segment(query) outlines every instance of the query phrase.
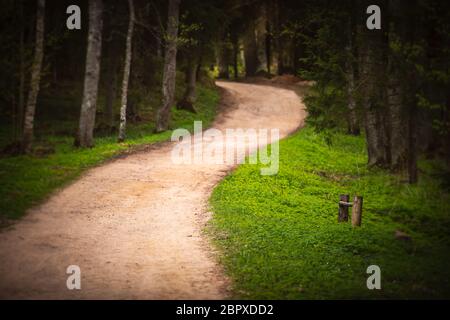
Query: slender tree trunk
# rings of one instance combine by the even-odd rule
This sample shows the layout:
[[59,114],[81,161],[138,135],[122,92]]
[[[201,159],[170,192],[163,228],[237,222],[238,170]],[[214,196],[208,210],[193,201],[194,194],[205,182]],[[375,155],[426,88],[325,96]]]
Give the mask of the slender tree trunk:
[[417,85],[415,70],[405,59],[403,55],[405,45],[407,47],[414,44],[415,36],[414,17],[417,13],[417,2],[409,0],[398,0],[389,2],[390,35],[395,35],[400,40],[399,44],[402,49],[395,51],[390,49],[388,57],[389,66],[388,70],[389,76],[387,88],[387,103],[389,110],[389,121],[390,169],[395,172],[400,173],[407,173],[409,183],[417,183],[417,101],[416,97]]
[[75,142],[75,146],[86,147],[93,147],[94,143],[93,139],[93,135],[95,123],[98,89],[100,70],[102,35],[102,28],[103,22],[102,18],[103,4],[102,0],[89,0],[89,25],[88,38],[85,73],[83,97],[81,109],[78,133]]
[[281,36],[280,15],[280,0],[274,0],[274,5],[273,3],[274,9],[274,45],[276,53],[277,74],[281,76],[284,71],[283,54],[282,55],[283,49]]
[[[384,73],[385,67],[384,62],[385,52],[387,48],[382,30],[367,30],[365,23],[358,28],[361,37],[360,54],[360,69],[361,81],[363,82],[362,89],[362,103],[364,111],[366,137],[369,161],[368,162],[369,166],[389,167],[389,153],[388,151],[389,143],[385,120],[383,116],[386,112],[384,105],[384,82],[385,84]],[[367,8],[366,4],[362,3],[363,8]]]
[[267,31],[265,44],[266,52],[266,66],[268,74],[271,74],[272,58],[272,37],[271,32],[272,34],[272,28],[268,20],[266,23],[266,29]]
[[[442,119],[444,123],[450,124],[450,87],[447,92],[446,99],[446,109],[443,110]],[[447,143],[445,144],[446,146],[444,149],[444,154],[446,161],[447,164],[450,168],[450,148],[448,142],[449,140],[450,142],[450,129],[447,129],[447,131],[445,137]]]
[[263,1],[260,6],[259,13],[255,23],[256,42],[257,48],[257,72],[267,72],[267,66],[268,62],[267,59],[267,47],[266,49],[267,41],[267,16],[266,7]]
[[156,132],[162,132],[168,130],[170,119],[170,110],[175,98],[176,72],[177,41],[178,37],[179,13],[180,0],[169,0],[168,19],[167,34],[163,81],[162,89],[163,97],[162,105],[157,114],[156,128]]
[[196,113],[195,109],[194,104],[196,100],[196,92],[197,70],[198,65],[194,56],[189,57],[188,65],[186,69],[186,90],[184,95],[182,99],[177,104],[177,108],[180,109],[186,110],[191,112]]
[[204,49],[201,45],[199,52],[199,54],[197,66],[195,73],[196,78],[196,82],[201,82],[202,75],[203,59]]
[[[416,93],[418,89],[417,72],[413,65],[407,70],[406,79],[406,91],[407,93],[405,101],[408,108],[408,179],[410,184],[414,184],[418,182],[418,166],[417,168],[418,154],[417,138],[418,132],[418,115],[417,98]],[[404,9],[403,12],[405,16],[404,28],[406,32],[405,40],[411,48],[417,41],[417,37],[418,27],[415,20],[415,17],[420,14],[418,3],[418,0],[411,0],[409,1],[403,0],[402,3]]]
[[[407,141],[408,133],[407,129],[408,121],[408,114],[404,112],[402,86],[398,72],[390,68],[391,70],[388,82],[387,97],[389,111],[390,127],[390,138],[391,160],[390,166],[392,171],[397,172],[401,172],[407,168],[408,150],[408,145]],[[395,63],[391,61],[390,64]]]
[[355,92],[356,76],[355,58],[356,54],[355,45],[355,27],[356,27],[354,15],[354,11],[353,7],[354,1],[351,1],[352,6],[349,9],[351,10],[348,29],[348,44],[346,49],[347,53],[346,65],[347,87],[348,118],[348,133],[352,135],[360,135],[360,129],[357,116]]
[[131,66],[132,44],[134,27],[135,19],[135,13],[133,0],[128,0],[129,6],[129,12],[130,16],[126,42],[126,50],[122,86],[121,106],[120,113],[120,124],[118,141],[120,142],[125,140],[126,132],[126,118],[127,104],[128,88],[130,73]]
[[114,126],[114,103],[116,99],[117,93],[117,60],[115,56],[115,52],[111,52],[111,56],[109,60],[109,70],[108,74],[109,76],[107,80],[107,91],[106,96],[105,115],[106,123],[109,130],[112,130]]
[[408,125],[408,167],[408,180],[410,184],[414,184],[418,182],[417,154],[417,108],[415,99],[411,102],[410,111]]
[[25,98],[25,40],[25,30],[24,11],[24,7],[23,0],[19,0],[19,20],[21,24],[20,28],[19,47],[19,86],[18,101],[17,112],[15,122],[16,131],[15,132],[15,139],[22,135],[23,123],[24,112]]
[[[156,55],[158,58],[162,58],[163,56],[163,48],[162,41],[160,37],[157,37],[156,40]],[[160,34],[159,36],[161,36]]]
[[25,113],[23,133],[21,148],[21,152],[27,153],[31,151],[31,149],[33,138],[33,133],[35,113],[36,104],[40,86],[41,71],[44,52],[44,38],[45,16],[45,0],[38,0],[37,5],[36,30],[35,48],[33,64],[32,65],[30,88]]
[[[391,50],[389,50],[388,59],[388,71],[389,77],[387,83],[387,100],[390,137],[389,141],[390,145],[391,155],[390,168],[393,172],[402,173],[406,172],[408,164],[408,115],[405,109],[405,88],[404,84],[406,75],[401,73],[403,59]],[[389,4],[389,20],[390,20],[388,33],[391,38],[394,34],[404,40],[405,32],[404,18],[402,16],[402,5],[401,1],[391,1]]]
[[257,42],[255,31],[255,25],[254,21],[250,21],[250,24],[245,34],[244,39],[244,53],[245,61],[246,77],[254,76],[256,74],[259,63],[258,61]]
[[351,66],[348,72],[347,94],[348,98],[348,133],[352,135],[360,135],[360,129],[358,121],[357,110],[355,95],[355,77],[354,70]]
[[239,75],[238,65],[239,53],[239,40],[237,36],[233,39],[233,68],[234,78],[237,79],[238,79]]
[[230,75],[229,74],[229,51],[226,44],[227,39],[226,38],[222,38],[217,48],[217,61],[218,65],[219,73],[218,77],[224,79],[229,79]]

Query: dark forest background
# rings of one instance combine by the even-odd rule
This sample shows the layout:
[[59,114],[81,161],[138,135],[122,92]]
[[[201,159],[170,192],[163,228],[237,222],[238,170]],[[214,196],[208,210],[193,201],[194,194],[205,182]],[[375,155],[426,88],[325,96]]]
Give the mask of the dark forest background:
[[[449,71],[450,13],[448,1],[432,0],[394,0],[376,1],[382,12],[382,30],[368,30],[365,26],[368,15],[365,10],[373,2],[352,0],[340,1],[313,0],[291,1],[287,0],[151,1],[133,0],[135,15],[131,51],[131,67],[126,114],[129,122],[168,122],[149,128],[149,132],[169,130],[171,111],[165,105],[178,103],[179,108],[195,112],[195,86],[197,82],[211,85],[210,77],[234,78],[291,74],[314,83],[306,99],[310,122],[317,130],[342,129],[353,135],[364,134],[366,138],[370,165],[402,173],[412,183],[417,181],[417,160],[420,155],[442,158],[448,164],[450,153],[448,142],[450,135],[449,113],[450,105]],[[83,119],[80,110],[83,100],[83,84],[87,77],[86,68],[90,8],[88,1],[44,1],[43,59],[37,96],[36,116],[29,120],[35,123],[30,140],[24,119],[30,94],[33,63],[36,59],[38,1],[14,1],[2,0],[0,50],[0,89],[1,143],[5,153],[29,152],[31,141],[49,134],[75,136]],[[121,89],[124,72],[127,31],[130,25],[129,1],[90,1],[102,4],[101,55],[99,81],[98,99],[94,101],[95,123],[94,136],[117,133],[120,120]],[[176,79],[181,83],[183,94],[165,97],[160,88],[168,85],[163,79],[174,42],[176,51]],[[67,30],[66,25],[66,7],[76,3],[81,7],[82,30]],[[177,18],[176,41],[170,38],[170,16]],[[93,146],[93,141],[80,146]],[[166,116],[160,111],[168,109]]]

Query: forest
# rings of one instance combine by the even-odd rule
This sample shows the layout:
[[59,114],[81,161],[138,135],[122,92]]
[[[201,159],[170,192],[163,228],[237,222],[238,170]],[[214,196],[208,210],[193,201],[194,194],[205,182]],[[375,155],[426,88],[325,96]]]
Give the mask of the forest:
[[[443,0],[212,0],[83,0],[1,0],[0,70],[0,257],[0,298],[45,298],[50,297],[175,299],[234,298],[265,299],[450,298],[450,144],[450,2]],[[179,128],[194,131],[194,121],[202,121],[204,128],[275,128],[281,131],[278,175],[261,177],[257,165],[175,167],[168,156],[172,131]],[[86,269],[86,290],[75,292],[58,290],[57,276],[40,292],[39,282],[27,278],[16,268],[27,261],[27,273],[50,275],[75,263]],[[340,195],[363,196],[362,226],[358,228],[337,221]],[[382,274],[382,290],[366,289],[367,267],[379,264]],[[39,255],[49,256],[50,265],[33,265]],[[165,288],[147,284],[154,278],[168,283]],[[112,278],[120,280],[107,292],[105,283]],[[203,253],[218,250],[215,259]],[[123,289],[125,280],[135,287]],[[187,269],[181,275],[177,265]]]

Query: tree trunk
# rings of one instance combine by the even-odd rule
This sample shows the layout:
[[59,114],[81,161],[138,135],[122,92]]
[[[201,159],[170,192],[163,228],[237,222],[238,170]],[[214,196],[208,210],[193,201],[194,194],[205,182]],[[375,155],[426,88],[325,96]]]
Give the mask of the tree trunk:
[[266,28],[267,31],[265,44],[266,52],[266,66],[268,74],[270,75],[272,70],[271,71],[272,61],[272,37],[271,32],[272,34],[272,28],[269,22],[270,21],[267,21]]
[[[408,110],[408,180],[410,184],[414,184],[418,182],[418,169],[417,165],[418,157],[417,137],[418,131],[418,119],[417,115],[418,111],[416,94],[418,90],[418,84],[416,68],[412,66],[407,69],[406,80],[406,90],[407,94],[405,100]],[[415,17],[420,14],[419,8],[417,0],[412,0],[408,1],[404,0],[402,1],[405,17],[404,25],[403,26],[406,31],[405,38],[406,43],[412,46],[416,44],[417,38],[417,31],[418,27],[415,20]]]
[[38,0],[37,5],[36,30],[35,48],[33,64],[32,65],[30,88],[25,112],[23,135],[21,147],[21,152],[27,153],[31,151],[33,136],[34,120],[37,97],[39,92],[40,85],[41,71],[44,52],[44,38],[45,16],[45,0]]
[[219,72],[218,77],[224,79],[229,79],[229,51],[226,44],[226,39],[222,38],[218,46],[217,51],[217,59]]
[[89,24],[87,50],[84,84],[83,97],[81,109],[78,133],[75,142],[75,146],[84,147],[93,147],[94,144],[93,137],[95,122],[97,99],[100,70],[102,35],[102,28],[103,22],[102,18],[103,4],[102,0],[89,0]]
[[388,34],[395,35],[400,42],[400,56],[395,50],[390,50],[388,57],[389,63],[389,77],[387,91],[387,99],[389,111],[390,163],[390,169],[395,172],[400,173],[408,173],[408,182],[413,183],[417,182],[417,101],[416,97],[417,87],[416,77],[414,69],[405,59],[403,55],[405,45],[408,47],[414,43],[414,17],[417,9],[415,1],[410,1],[403,0],[399,1],[391,1],[389,4],[390,29]]
[[186,71],[186,90],[184,95],[182,99],[177,104],[177,108],[180,109],[186,110],[191,112],[196,113],[195,109],[194,104],[196,100],[196,92],[197,70],[198,64],[194,61],[196,61],[194,57],[190,55]]
[[360,129],[358,121],[356,101],[355,96],[355,77],[354,70],[351,66],[348,71],[347,96],[348,94],[348,133],[352,135],[360,135]]
[[253,20],[251,20],[247,29],[244,36],[244,51],[245,65],[246,77],[250,77],[255,75],[259,64],[258,59],[257,45],[257,41],[255,33],[255,24]]
[[107,126],[111,131],[114,126],[114,103],[116,99],[117,87],[117,62],[116,53],[111,51],[111,56],[109,60],[109,67],[107,83],[106,103],[105,106],[105,117]]
[[257,50],[257,66],[256,73],[260,72],[267,73],[267,63],[268,65],[267,56],[267,47],[266,49],[267,41],[267,24],[266,7],[264,1],[260,6],[259,13],[255,23],[255,31]]
[[274,22],[273,26],[274,32],[274,48],[276,52],[276,56],[277,72],[278,75],[282,75],[284,68],[282,56],[282,50],[283,52],[281,36],[280,17],[280,5],[279,0],[274,0],[273,6],[274,10],[273,16]]
[[408,181],[410,184],[414,184],[418,182],[417,154],[417,108],[415,99],[411,103],[409,112],[410,110],[408,125],[408,156]]
[[284,71],[285,67],[284,68],[283,51],[283,41],[281,38],[281,16],[280,18],[281,13],[280,9],[281,3],[280,5],[280,0],[274,0],[274,21],[273,25],[274,33],[274,44],[276,53],[277,69],[277,73],[278,75],[282,75]]
[[[360,56],[360,73],[362,84],[362,104],[364,111],[366,138],[369,160],[368,162],[369,166],[387,167],[389,164],[388,139],[385,120],[383,116],[387,112],[384,108],[384,87],[385,79],[383,78],[385,67],[384,62],[385,52],[387,48],[382,30],[368,30],[364,24],[359,27],[359,34],[361,35]],[[366,4],[362,3],[363,8],[367,8]]]
[[20,28],[19,51],[19,86],[18,101],[17,112],[15,121],[15,125],[16,129],[14,138],[17,139],[22,136],[25,100],[25,72],[26,74],[25,65],[25,30],[24,9],[24,5],[23,0],[20,0],[19,5],[19,20],[21,24]]
[[135,19],[135,13],[133,0],[128,0],[129,6],[129,23],[126,42],[126,52],[125,56],[123,77],[122,86],[121,106],[120,113],[120,124],[118,141],[121,142],[125,140],[126,132],[126,116],[127,106],[128,88],[130,73],[131,66],[132,44],[134,27]]
[[174,101],[176,80],[176,66],[177,46],[180,0],[169,0],[168,18],[167,35],[165,57],[162,89],[163,97],[162,105],[157,114],[156,128],[156,132],[162,132],[168,130],[170,119],[170,110]]
[[356,54],[355,45],[355,29],[356,25],[354,15],[354,11],[353,7],[354,1],[350,2],[352,4],[350,16],[349,20],[348,33],[348,44],[346,48],[347,53],[346,66],[347,88],[348,121],[348,133],[352,135],[360,135],[360,130],[357,113],[356,106],[355,90],[356,76],[355,58]]
[[238,62],[239,56],[239,40],[237,36],[236,39],[233,40],[233,66],[234,78],[237,79],[239,78]]
[[407,123],[408,115],[404,112],[402,87],[398,73],[391,69],[390,76],[388,81],[387,98],[389,111],[390,129],[390,139],[391,161],[390,167],[393,172],[401,172],[406,169],[408,156],[407,131]]
[[[405,74],[402,75],[400,66],[403,59],[390,49],[388,56],[388,70],[389,78],[387,84],[387,102],[389,117],[390,145],[391,155],[390,168],[393,172],[402,173],[407,170],[408,162],[408,115],[405,109],[405,95],[404,88]],[[390,19],[389,33],[390,37],[394,34],[403,38],[405,34],[404,20],[401,16],[402,5],[400,1],[391,1],[389,4],[389,21]]]

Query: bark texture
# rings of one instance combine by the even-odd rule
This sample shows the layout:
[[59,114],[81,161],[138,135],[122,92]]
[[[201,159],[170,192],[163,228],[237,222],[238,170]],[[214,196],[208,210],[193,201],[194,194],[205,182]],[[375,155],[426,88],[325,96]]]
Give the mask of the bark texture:
[[33,63],[31,69],[31,78],[29,94],[25,110],[23,133],[21,147],[21,151],[25,153],[30,153],[33,139],[34,122],[37,97],[39,92],[41,75],[41,71],[44,52],[44,38],[45,16],[45,0],[38,0],[37,5],[36,27],[35,50]]
[[121,106],[120,113],[120,123],[119,134],[118,141],[125,141],[126,131],[126,121],[127,107],[128,87],[130,74],[132,53],[132,44],[134,28],[135,20],[135,15],[134,4],[133,0],[128,0],[129,6],[129,22],[126,43],[126,52],[125,56],[123,77],[122,86]]
[[[360,73],[362,85],[362,104],[364,111],[365,129],[369,160],[368,161],[369,166],[389,167],[389,139],[386,127],[386,122],[384,116],[386,112],[384,104],[385,100],[384,87],[385,80],[384,77],[385,63],[384,58],[386,55],[387,47],[382,30],[368,30],[364,24],[358,28],[360,36],[359,57]],[[363,8],[367,8],[363,2],[362,4]]]
[[102,18],[103,4],[102,0],[89,0],[89,25],[87,51],[83,94],[78,133],[75,141],[75,145],[81,147],[93,147],[94,143],[93,139],[97,102],[99,75],[100,77],[100,69],[102,38],[102,30],[103,22]]
[[170,109],[174,102],[176,79],[176,66],[177,46],[179,19],[179,12],[180,0],[169,0],[168,19],[165,57],[162,89],[163,97],[162,105],[157,114],[156,128],[156,132],[162,132],[168,130],[170,119]]
[[[408,150],[407,137],[408,133],[407,128],[407,122],[408,116],[404,109],[404,101],[402,91],[402,86],[397,72],[392,72],[388,82],[387,97],[389,111],[390,129],[390,139],[391,161],[391,169],[396,172],[402,171],[406,168],[408,156]],[[391,60],[390,64],[394,62]]]
[[267,16],[265,3],[262,3],[259,8],[259,13],[255,23],[255,31],[257,50],[257,72],[268,72],[267,67],[268,62],[267,51],[267,35],[268,37],[267,28]]
[[348,26],[348,43],[346,49],[347,58],[346,61],[347,94],[348,116],[348,133],[352,135],[360,135],[360,130],[357,111],[356,94],[357,68],[355,61],[355,57],[357,56],[357,52],[355,43],[356,23],[355,13],[353,7],[355,1],[351,1],[352,6],[350,9],[351,11]]

